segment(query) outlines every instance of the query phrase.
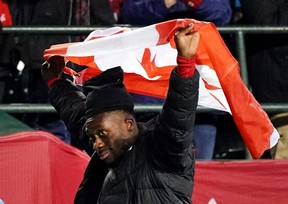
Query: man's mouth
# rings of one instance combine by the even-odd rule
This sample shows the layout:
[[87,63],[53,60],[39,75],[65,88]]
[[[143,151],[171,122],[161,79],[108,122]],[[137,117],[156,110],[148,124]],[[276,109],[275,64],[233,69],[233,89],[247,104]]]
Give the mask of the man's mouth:
[[103,160],[107,158],[109,156],[110,152],[109,150],[105,150],[105,151],[98,152],[98,154],[101,160]]

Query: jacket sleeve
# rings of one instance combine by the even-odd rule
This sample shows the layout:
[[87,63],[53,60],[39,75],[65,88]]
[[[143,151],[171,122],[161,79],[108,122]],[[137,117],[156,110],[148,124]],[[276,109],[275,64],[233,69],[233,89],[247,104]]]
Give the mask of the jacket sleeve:
[[190,170],[194,162],[193,143],[192,145],[193,138],[192,131],[194,124],[196,111],[198,102],[199,74],[196,69],[193,76],[189,78],[184,78],[178,75],[174,70],[171,75],[169,88],[167,97],[163,107],[163,109],[159,117],[158,123],[155,127],[154,134],[150,147],[151,145],[152,158],[155,163],[161,168],[175,172],[182,172]]
[[267,0],[241,0],[241,5],[243,16],[246,22],[250,24],[259,25],[268,25],[275,26],[284,25],[288,25],[288,1],[284,0],[273,0],[275,1]]
[[59,114],[62,119],[65,123],[78,148],[88,150],[86,149],[89,145],[89,140],[82,134],[82,130],[84,123],[83,117],[85,113],[85,105],[86,97],[75,85],[68,81],[63,79],[59,79],[52,84],[49,91],[49,98],[52,105],[56,110]]

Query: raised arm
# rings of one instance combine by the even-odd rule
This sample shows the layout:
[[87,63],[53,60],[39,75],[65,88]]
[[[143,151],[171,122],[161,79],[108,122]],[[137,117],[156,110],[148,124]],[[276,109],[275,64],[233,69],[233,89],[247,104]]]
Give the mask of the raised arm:
[[84,138],[82,134],[82,128],[84,121],[81,120],[85,113],[85,106],[86,96],[73,84],[65,79],[61,79],[62,72],[65,65],[63,57],[56,56],[52,57],[42,65],[42,69],[41,70],[43,79],[46,81],[49,87],[49,98],[52,105],[60,115],[66,125],[74,140],[76,146],[81,149],[85,149],[87,152],[87,147],[89,147],[89,143],[88,138]]
[[194,57],[197,50],[200,36],[198,31],[192,32],[193,24],[177,32],[175,36],[175,41],[178,52],[177,63],[178,61],[178,66],[173,71],[171,75],[169,88],[167,98],[164,104],[162,112],[160,115],[158,125],[155,130],[155,135],[152,140],[151,145],[154,160],[160,168],[172,171],[183,173],[190,170],[194,164],[194,160],[192,144],[192,129],[194,124],[195,116],[198,100],[199,75],[195,68],[195,61]]

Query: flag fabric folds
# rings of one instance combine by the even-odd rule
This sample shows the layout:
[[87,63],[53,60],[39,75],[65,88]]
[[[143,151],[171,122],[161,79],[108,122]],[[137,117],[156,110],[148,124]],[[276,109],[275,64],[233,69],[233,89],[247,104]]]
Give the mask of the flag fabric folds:
[[81,71],[77,72],[66,67],[64,71],[74,76],[74,80],[75,84],[81,85],[88,79],[112,67],[121,66],[125,73],[124,82],[129,92],[165,98],[167,92],[169,81],[169,77],[172,70],[176,65],[177,50],[174,41],[174,35],[178,29],[186,26],[191,23],[195,23],[194,30],[199,30],[200,34],[200,41],[198,50],[196,56],[196,67],[200,74],[199,105],[206,107],[228,112],[232,115],[236,125],[249,151],[254,159],[260,158],[264,151],[274,146],[277,142],[279,138],[279,134],[273,126],[267,114],[249,91],[242,80],[240,75],[238,62],[229,51],[213,23],[204,22],[191,19],[176,19],[132,30],[127,28],[115,27],[102,30],[97,30],[91,33],[84,42],[79,42],[55,45],[44,51],[44,58],[47,59],[55,55],[63,56],[67,61],[86,67]]

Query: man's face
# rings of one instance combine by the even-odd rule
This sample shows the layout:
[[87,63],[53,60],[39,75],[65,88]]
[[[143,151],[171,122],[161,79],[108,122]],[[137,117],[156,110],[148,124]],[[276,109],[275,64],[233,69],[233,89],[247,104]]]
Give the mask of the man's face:
[[118,163],[122,157],[134,143],[136,134],[135,131],[136,125],[135,121],[131,117],[131,116],[123,111],[113,111],[100,114],[88,119],[86,123],[86,132],[92,140],[93,145],[93,149],[96,150],[101,160],[102,160],[110,167],[115,167]]

